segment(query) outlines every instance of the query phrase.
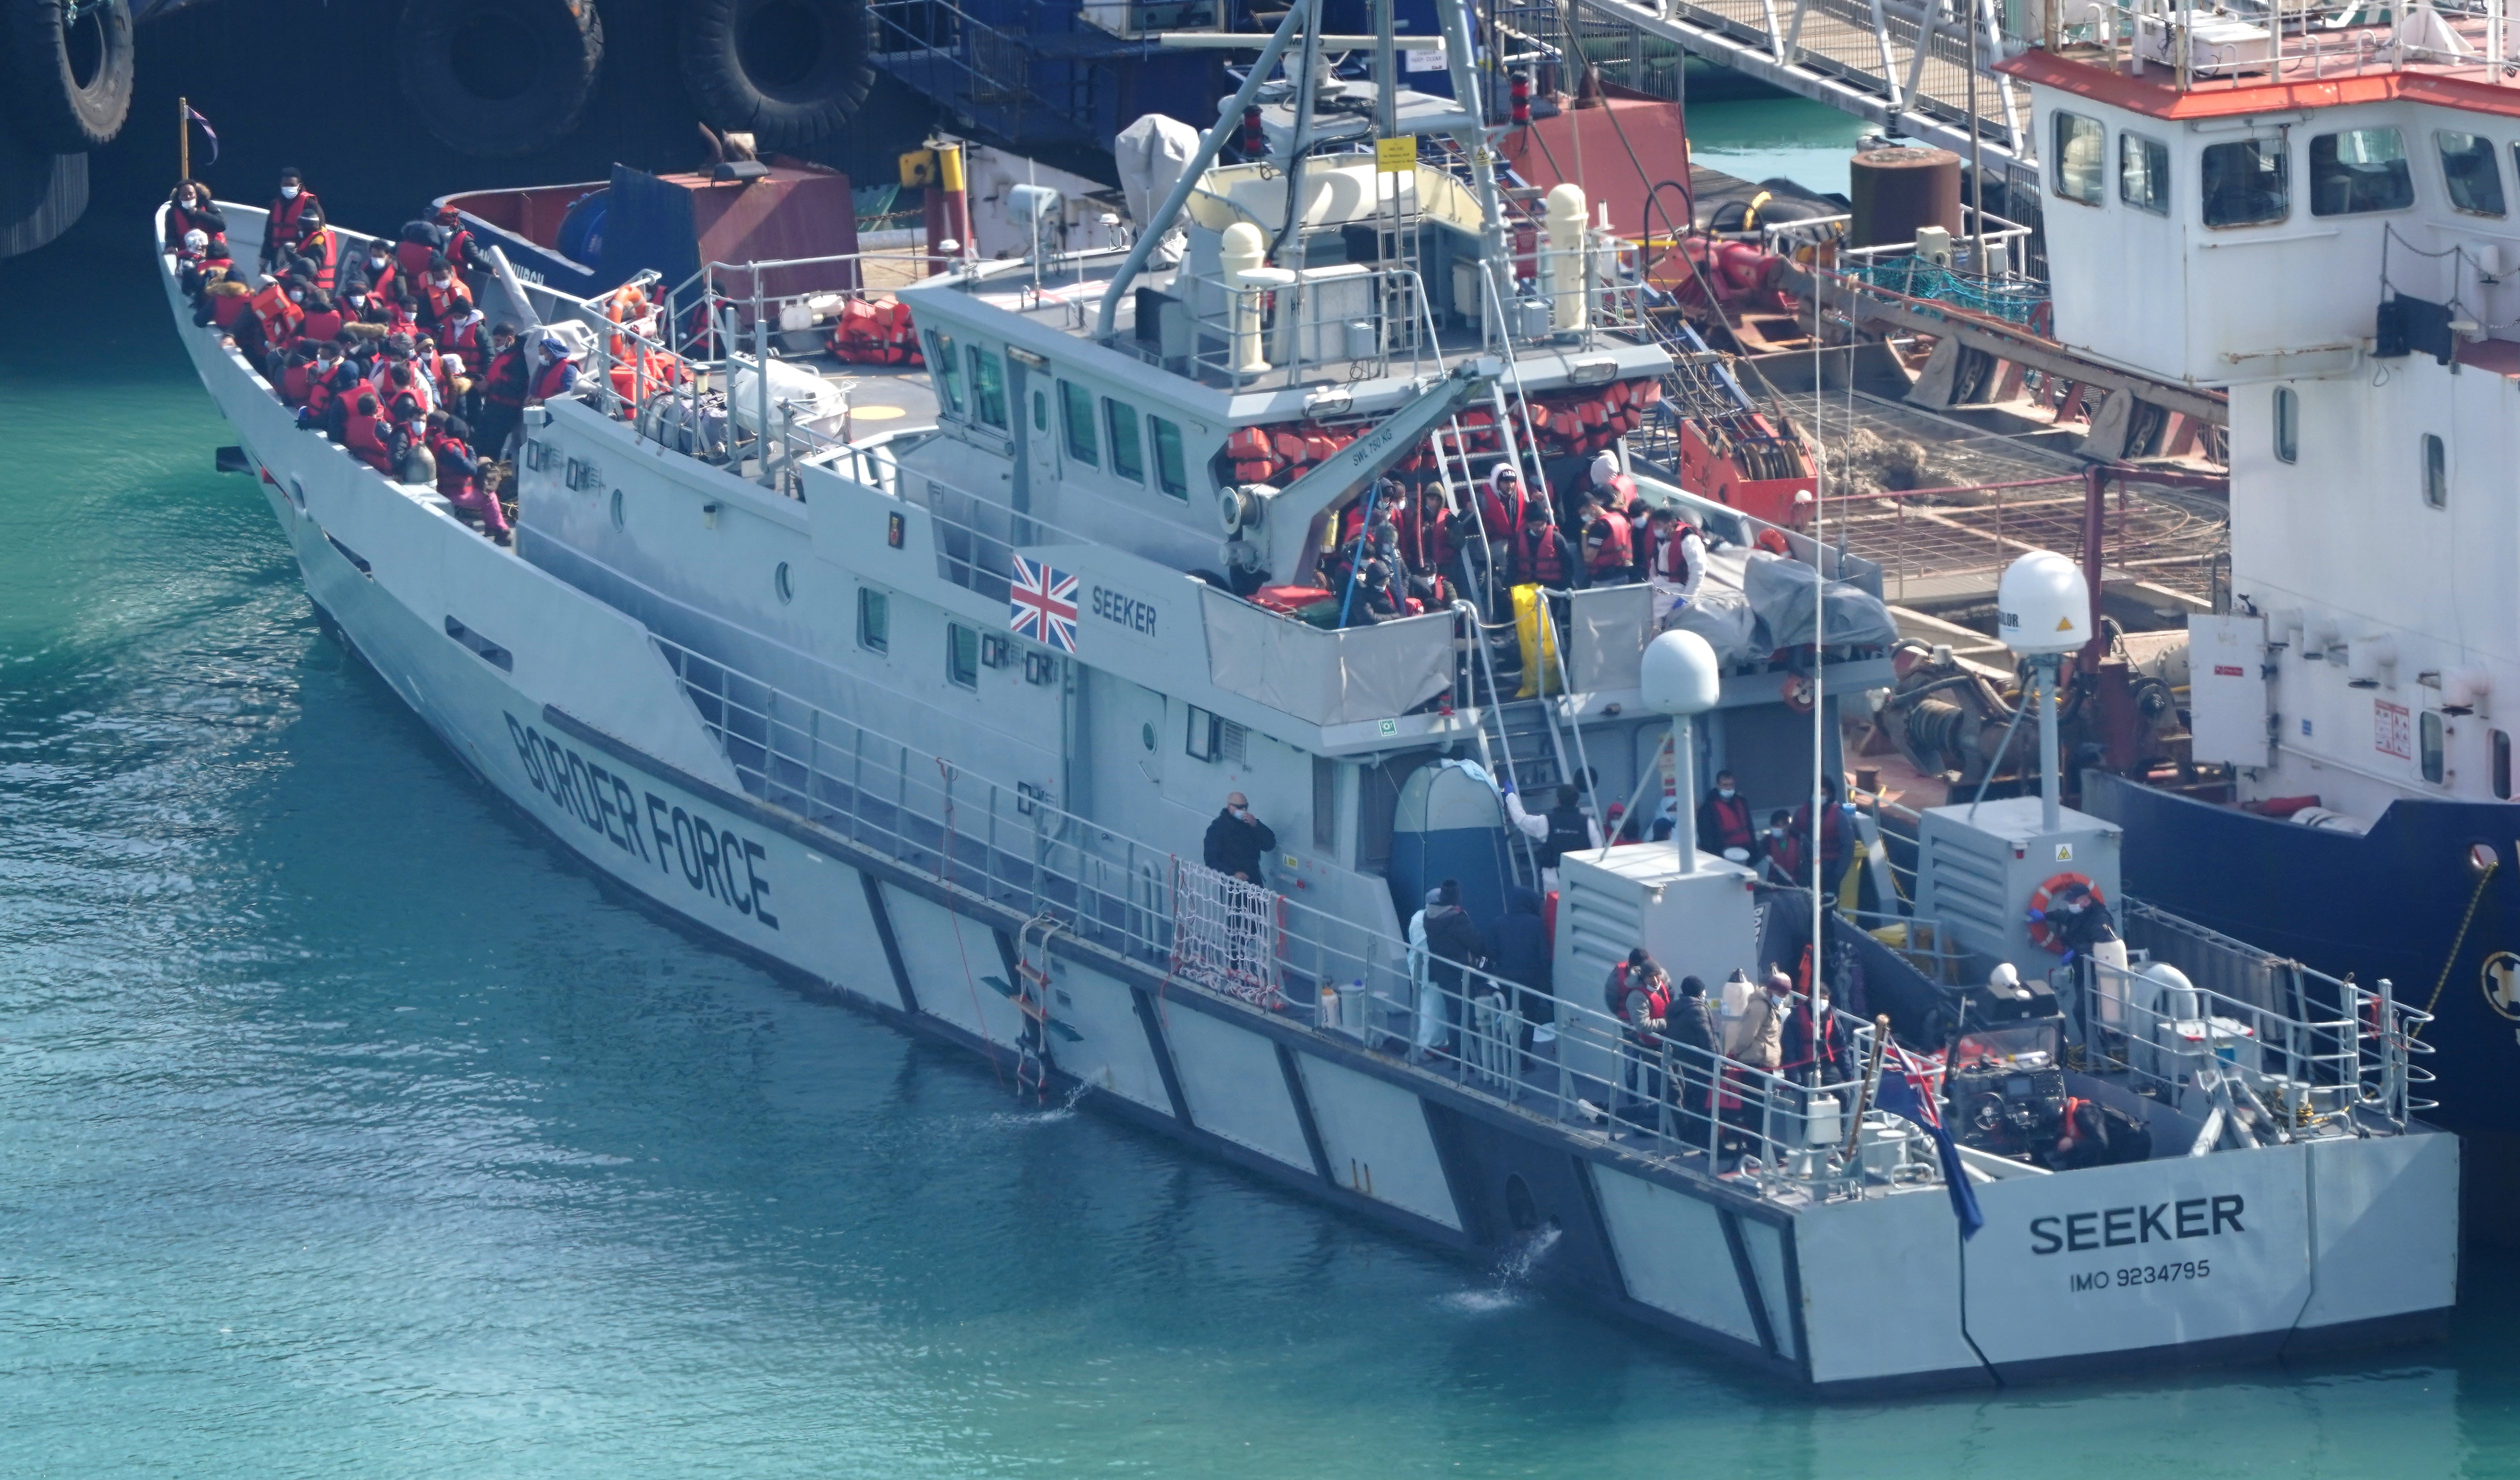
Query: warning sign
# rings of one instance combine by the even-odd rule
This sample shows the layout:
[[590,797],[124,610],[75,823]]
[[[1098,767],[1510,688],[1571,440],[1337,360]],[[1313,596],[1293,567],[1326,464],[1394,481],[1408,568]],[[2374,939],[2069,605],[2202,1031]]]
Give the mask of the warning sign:
[[2403,759],[2412,759],[2410,712],[2406,706],[2383,699],[2374,699],[2374,747],[2377,752]]
[[1397,173],[1414,171],[1417,164],[1417,139],[1414,134],[1400,137],[1377,139],[1375,143],[1376,167],[1378,172]]

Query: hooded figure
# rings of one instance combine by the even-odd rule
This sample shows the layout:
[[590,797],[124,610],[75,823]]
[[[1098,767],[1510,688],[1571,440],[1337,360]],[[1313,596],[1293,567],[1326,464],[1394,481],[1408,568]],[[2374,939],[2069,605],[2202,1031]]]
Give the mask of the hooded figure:
[[1532,889],[1516,885],[1507,892],[1507,913],[1490,922],[1483,933],[1483,948],[1491,974],[1517,987],[1517,1007],[1526,1021],[1553,1022],[1552,964],[1551,944],[1542,915],[1542,897]]

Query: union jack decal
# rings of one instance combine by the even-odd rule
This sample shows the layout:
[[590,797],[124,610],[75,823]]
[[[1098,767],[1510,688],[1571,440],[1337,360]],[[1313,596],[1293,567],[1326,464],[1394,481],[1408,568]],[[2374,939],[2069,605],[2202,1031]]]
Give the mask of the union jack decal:
[[1010,629],[1013,634],[1071,654],[1075,652],[1078,615],[1077,577],[1015,554],[1010,596]]

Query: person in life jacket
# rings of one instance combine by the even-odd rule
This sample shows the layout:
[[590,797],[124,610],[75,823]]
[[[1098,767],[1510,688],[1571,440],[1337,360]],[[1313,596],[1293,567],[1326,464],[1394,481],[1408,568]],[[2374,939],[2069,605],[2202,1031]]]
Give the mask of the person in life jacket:
[[1430,485],[1420,490],[1415,500],[1404,499],[1397,518],[1401,551],[1415,572],[1449,575],[1457,573],[1457,544],[1455,520],[1439,488]]
[[433,454],[428,443],[427,417],[416,398],[401,395],[390,408],[386,437],[391,468],[388,475],[407,484],[434,487],[438,479]]
[[489,337],[489,356],[478,379],[479,414],[474,422],[476,432],[474,444],[487,457],[502,457],[510,437],[520,426],[522,405],[529,386],[529,371],[525,349],[518,342],[515,327],[503,321],[492,328]]
[[1809,985],[1802,1008],[1786,1020],[1782,1068],[1809,1085],[1820,1086],[1856,1079],[1861,1069],[1846,1022],[1832,1009],[1831,985],[1824,973]]
[[1755,820],[1746,800],[1739,795],[1733,774],[1728,770],[1718,773],[1714,785],[1698,804],[1695,820],[1699,848],[1728,857],[1733,849],[1741,852],[1740,862],[1747,862],[1758,840]]
[[1341,626],[1363,626],[1408,614],[1407,567],[1401,557],[1397,528],[1383,510],[1363,536],[1350,546],[1341,563]]
[[275,388],[283,404],[294,408],[302,408],[310,392],[313,371],[317,356],[317,345],[301,339],[289,351]]
[[[1824,783],[1821,837],[1821,856],[1822,886],[1834,892],[1843,878],[1853,830],[1852,806],[1840,800],[1838,785],[1831,781]],[[1811,833],[1812,820],[1810,803],[1806,802],[1796,812],[1792,826],[1796,839],[1808,840]]]
[[1555,804],[1546,814],[1535,816],[1526,811],[1510,783],[1502,786],[1509,824],[1535,843],[1546,891],[1557,890],[1557,864],[1566,852],[1601,848],[1603,839],[1598,827],[1581,807],[1581,788],[1571,781],[1557,786]]
[[316,194],[304,188],[301,173],[292,165],[280,171],[278,194],[270,204],[262,245],[262,261],[266,269],[278,260],[282,250],[300,251],[308,238],[325,224],[326,216]]
[[1661,1036],[1672,1000],[1668,974],[1644,950],[1632,949],[1626,960],[1613,966],[1605,987],[1605,1005],[1624,1025],[1635,1052],[1620,1054],[1624,1066],[1613,1118],[1628,1118],[1630,1104],[1647,1112],[1662,1101]]
[[473,312],[473,300],[471,291],[455,277],[452,265],[442,255],[430,258],[422,288],[420,321],[433,334]]
[[235,334],[240,324],[249,317],[252,289],[239,278],[233,266],[223,270],[213,267],[205,272],[201,304],[196,316],[196,324],[215,327],[228,334]]
[[258,324],[265,356],[285,354],[293,342],[304,316],[301,306],[292,299],[292,292],[302,295],[302,290],[292,290],[275,280],[264,285],[251,300],[252,314]]
[[391,473],[396,471],[389,442],[390,427],[385,420],[382,405],[372,390],[360,390],[343,420],[339,441],[352,455],[380,471]]
[[436,391],[433,379],[421,371],[418,360],[414,359],[389,360],[375,388],[389,406],[406,397],[418,405],[422,413],[436,409]]
[[321,289],[308,291],[301,306],[305,313],[297,331],[301,338],[320,342],[333,340],[338,336],[345,322],[338,301],[332,293]]
[[1606,450],[1597,455],[1589,466],[1588,483],[1613,510],[1624,511],[1637,502],[1639,494],[1634,479],[1621,470],[1617,456]]
[[466,365],[478,368],[486,363],[488,355],[485,343],[485,317],[476,306],[436,332],[440,346],[446,352],[462,356]]
[[1589,584],[1616,584],[1629,578],[1634,562],[1632,532],[1624,514],[1602,502],[1598,492],[1591,497],[1583,526],[1585,566]]
[[433,220],[444,236],[441,252],[458,271],[489,272],[493,269],[474,233],[464,223],[460,209],[451,203],[436,207]]
[[172,251],[180,288],[189,298],[198,298],[202,287],[206,280],[205,274],[209,261],[209,241],[206,234],[198,229],[187,231],[182,241]]
[[406,281],[416,283],[426,275],[433,257],[441,255],[446,240],[446,232],[432,220],[416,219],[403,224],[393,250],[395,264]]
[[1792,829],[1792,813],[1779,809],[1771,814],[1769,827],[1760,843],[1760,875],[1762,881],[1785,887],[1807,887],[1804,840],[1808,833]]
[[370,294],[389,294],[400,286],[398,270],[390,249],[384,243],[372,241],[361,257],[351,267]]
[[314,343],[315,357],[308,367],[305,392],[298,419],[299,427],[332,431],[341,416],[343,394],[354,390],[360,383],[355,371],[343,357],[341,346],[337,341],[325,340]]
[[1706,548],[1700,531],[1670,506],[1656,507],[1648,516],[1643,546],[1639,552],[1641,577],[1662,586],[1677,587],[1682,604],[1692,603],[1701,585],[1706,565]]
[[555,396],[566,395],[574,391],[578,379],[578,371],[565,346],[557,337],[546,336],[538,343],[539,368],[532,373],[523,404],[527,407],[538,406]]
[[200,230],[208,242],[225,247],[227,224],[208,188],[198,181],[187,179],[177,183],[170,196],[170,206],[165,220],[168,246],[180,245],[189,232]]
[[1552,589],[1564,589],[1574,583],[1581,567],[1573,546],[1554,522],[1548,499],[1535,497],[1526,499],[1524,517],[1513,542],[1511,581],[1516,585],[1536,584]]
[[477,515],[485,533],[502,545],[511,543],[511,527],[497,499],[482,487],[479,462],[466,439],[470,429],[461,420],[439,412],[428,417],[428,446],[434,460],[438,491],[458,510]]
[[1520,533],[1527,512],[1527,493],[1518,470],[1511,463],[1499,463],[1480,489],[1480,514],[1486,536],[1491,543],[1509,550]]

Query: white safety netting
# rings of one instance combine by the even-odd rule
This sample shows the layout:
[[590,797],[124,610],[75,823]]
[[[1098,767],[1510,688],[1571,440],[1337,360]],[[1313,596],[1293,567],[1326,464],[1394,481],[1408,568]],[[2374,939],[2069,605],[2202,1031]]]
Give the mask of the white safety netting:
[[1279,947],[1282,931],[1282,898],[1272,890],[1197,864],[1175,860],[1172,971],[1180,976],[1262,1007],[1273,1007],[1282,999]]

